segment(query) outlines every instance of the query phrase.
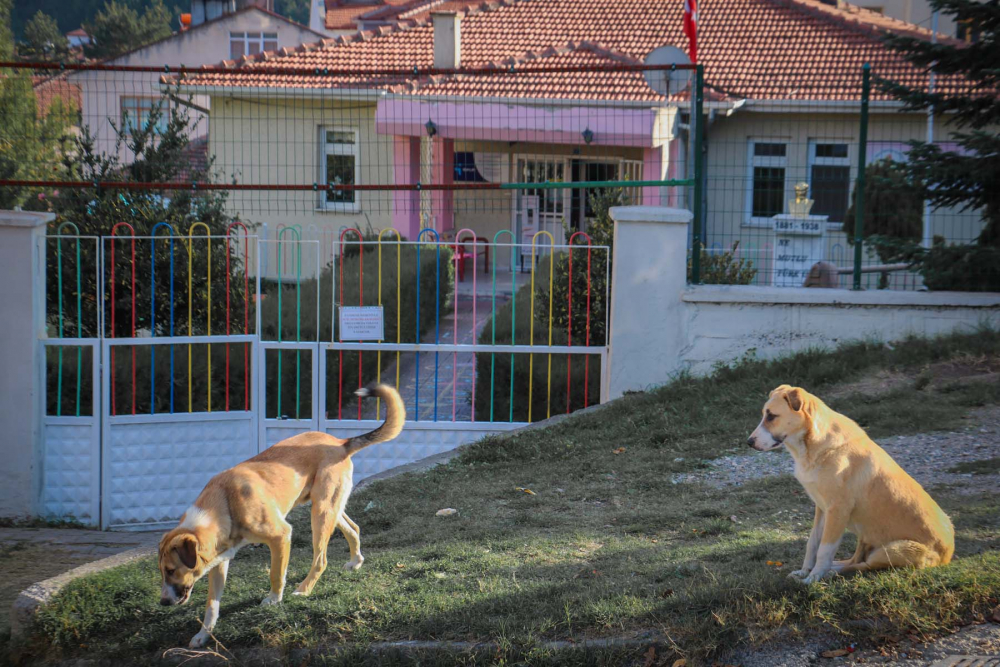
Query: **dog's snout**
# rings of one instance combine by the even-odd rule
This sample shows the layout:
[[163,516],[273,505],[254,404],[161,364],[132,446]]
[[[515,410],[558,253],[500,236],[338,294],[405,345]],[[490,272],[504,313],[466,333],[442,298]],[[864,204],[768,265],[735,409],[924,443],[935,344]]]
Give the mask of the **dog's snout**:
[[160,602],[161,606],[169,606],[172,604],[171,600],[165,597],[161,597]]
[[747,440],[747,445],[751,448],[755,446],[755,439],[753,435],[751,435]]

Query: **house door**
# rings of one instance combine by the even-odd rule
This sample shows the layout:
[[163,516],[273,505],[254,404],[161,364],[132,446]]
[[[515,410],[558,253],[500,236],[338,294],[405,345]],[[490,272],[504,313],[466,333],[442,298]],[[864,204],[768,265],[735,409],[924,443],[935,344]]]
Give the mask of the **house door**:
[[[524,199],[528,197],[537,198],[538,215],[537,226],[533,232],[544,231],[551,233],[557,244],[563,242],[562,228],[569,195],[566,189],[527,188],[516,192],[515,211],[515,223],[517,219],[517,212],[525,208]],[[515,180],[524,183],[556,183],[565,181],[568,170],[568,165],[565,159],[554,157],[521,156],[517,158]],[[520,244],[531,244],[531,236],[524,233],[522,228],[515,226],[511,228]]]
[[[573,182],[597,181],[642,180],[642,162],[637,160],[588,160],[576,159],[571,161],[571,177]],[[590,222],[595,216],[590,199],[601,192],[601,188],[573,189],[571,193],[569,224],[576,231],[586,230]],[[638,204],[640,201],[638,188],[625,188],[624,204]]]

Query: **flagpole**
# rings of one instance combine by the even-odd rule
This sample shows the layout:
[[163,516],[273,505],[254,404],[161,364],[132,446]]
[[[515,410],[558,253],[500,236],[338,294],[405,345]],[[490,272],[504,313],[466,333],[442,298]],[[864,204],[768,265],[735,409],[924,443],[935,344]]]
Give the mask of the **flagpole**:
[[[925,199],[923,204],[922,245],[927,248],[931,247],[933,241],[931,221],[931,207],[929,201]],[[928,108],[927,119],[927,143],[933,146],[934,138],[934,107],[932,103]],[[932,19],[931,28],[932,32],[931,43],[936,44],[937,40],[939,11],[935,9],[932,13]],[[935,72],[932,64],[929,74],[929,85],[928,90],[929,94],[933,94],[935,82]]]

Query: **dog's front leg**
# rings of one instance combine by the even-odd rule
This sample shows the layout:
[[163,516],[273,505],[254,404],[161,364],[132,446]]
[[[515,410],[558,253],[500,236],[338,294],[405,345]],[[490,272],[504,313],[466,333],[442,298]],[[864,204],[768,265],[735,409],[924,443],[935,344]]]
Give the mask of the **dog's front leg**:
[[208,573],[208,592],[206,610],[203,622],[203,628],[190,640],[189,648],[202,648],[207,644],[219,615],[220,603],[228,572],[229,560],[224,560]]
[[265,606],[280,603],[283,597],[283,593],[290,556],[291,534],[291,527],[288,525],[288,530],[283,534],[268,541],[271,557],[270,575],[271,593],[262,600],[261,605]]
[[817,582],[834,572],[833,567],[833,559],[842,539],[849,520],[850,512],[840,507],[831,507],[824,514],[824,522],[820,543],[816,553],[816,563],[803,582],[809,584]]
[[818,506],[815,508],[814,521],[808,541],[802,568],[789,574],[790,578],[803,579],[809,575],[816,563],[816,555],[823,531],[824,525],[824,513]]

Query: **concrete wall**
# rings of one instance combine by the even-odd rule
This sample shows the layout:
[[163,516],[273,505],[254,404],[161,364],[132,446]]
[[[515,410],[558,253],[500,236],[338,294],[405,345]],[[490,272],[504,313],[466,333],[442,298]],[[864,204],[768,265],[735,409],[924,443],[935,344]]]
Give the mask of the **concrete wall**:
[[41,372],[38,338],[44,334],[44,248],[40,241],[45,232],[45,225],[54,218],[54,214],[0,211],[0,302],[0,365],[0,461],[0,517],[24,517],[36,514],[40,489],[41,419],[44,409],[44,383]]
[[853,291],[840,289],[699,285],[686,285],[687,227],[692,216],[687,211],[656,207],[620,207],[611,210],[616,223],[611,307],[608,394],[612,399],[629,390],[641,390],[667,382],[680,371],[708,374],[716,363],[731,363],[749,352],[759,358],[773,358],[809,348],[831,348],[849,341],[870,338],[891,342],[912,335],[931,336],[957,331],[973,331],[981,325],[1000,326],[1000,294],[939,292]]

